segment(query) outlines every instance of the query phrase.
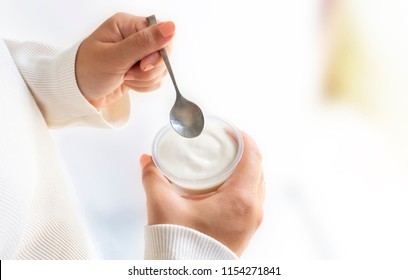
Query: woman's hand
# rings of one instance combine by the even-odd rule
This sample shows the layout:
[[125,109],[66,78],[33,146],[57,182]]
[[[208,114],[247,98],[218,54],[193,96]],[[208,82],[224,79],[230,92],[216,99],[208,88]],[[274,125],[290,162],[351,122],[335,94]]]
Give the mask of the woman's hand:
[[145,17],[139,17],[122,13],[118,13],[107,20],[94,32],[82,42],[77,54],[76,63],[76,77],[79,88],[88,101],[97,108],[105,107],[113,103],[127,93],[129,88],[141,92],[151,91],[159,87],[162,79],[166,72],[165,66],[158,51],[170,43],[176,30],[173,22],[162,22],[156,25],[148,27]]
[[242,254],[252,236],[261,223],[263,214],[264,184],[261,155],[256,143],[247,135],[243,133],[244,143],[244,152],[241,160],[232,176],[215,192],[199,196],[181,196],[174,191],[169,182],[156,168],[150,156],[144,155],[140,159],[142,170],[142,175],[147,201],[148,225],[161,224],[174,224],[188,227],[197,230],[214,238],[224,244],[239,256]]

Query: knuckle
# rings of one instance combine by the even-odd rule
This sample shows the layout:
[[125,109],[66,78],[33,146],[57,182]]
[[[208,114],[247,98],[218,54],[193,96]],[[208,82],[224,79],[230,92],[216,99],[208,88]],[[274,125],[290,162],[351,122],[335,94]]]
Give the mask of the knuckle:
[[250,151],[253,155],[258,161],[262,162],[263,158],[263,156],[259,149],[255,147],[252,147]]
[[243,216],[251,216],[254,211],[256,207],[256,202],[253,195],[248,193],[242,193],[238,195],[237,195],[235,199],[233,201],[233,208],[235,212],[236,215]]
[[245,149],[247,153],[251,155],[256,159],[260,161],[262,161],[263,157],[261,152],[258,146],[254,140],[247,134],[244,131],[243,133],[242,131],[245,144]]
[[123,13],[119,12],[117,13],[116,13],[107,19],[106,22],[107,23],[112,26],[117,24],[116,23],[122,18],[123,18]]
[[149,180],[149,179],[154,177],[157,176],[157,170],[151,165],[149,165],[145,167],[142,172],[142,176],[143,180]]
[[231,201],[231,205],[232,213],[235,217],[239,217],[246,220],[250,224],[246,224],[246,226],[251,225],[256,228],[257,228],[262,224],[264,213],[262,205],[256,197],[256,195],[248,192],[246,193],[243,192],[238,195]]
[[123,12],[118,12],[114,14],[111,18],[112,19],[116,21],[116,20],[121,19],[128,16],[129,15]]
[[147,48],[151,43],[151,37],[149,33],[143,30],[142,30],[137,33],[137,36],[133,36],[132,39],[132,43],[139,48]]

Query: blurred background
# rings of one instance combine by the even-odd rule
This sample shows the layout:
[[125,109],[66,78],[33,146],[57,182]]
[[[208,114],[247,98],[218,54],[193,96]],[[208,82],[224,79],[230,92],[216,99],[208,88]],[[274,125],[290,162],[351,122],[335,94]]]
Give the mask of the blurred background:
[[[408,251],[408,120],[408,53],[408,2],[393,0],[321,0],[253,1],[121,0],[36,0],[0,1],[0,37],[22,41],[34,40],[65,48],[86,37],[108,17],[119,11],[145,16],[155,14],[160,20],[174,20],[177,29],[171,59],[180,89],[186,97],[198,103],[206,114],[215,114],[229,120],[256,139],[263,154],[267,188],[264,222],[244,254],[243,259],[316,259],[395,258],[407,257]],[[174,92],[167,76],[162,88],[150,94],[132,93],[132,114],[129,124],[122,129],[68,128],[51,131],[69,179],[75,188],[78,205],[102,259],[143,259],[143,228],[146,224],[145,199],[140,176],[139,155],[151,152],[151,144],[156,133],[168,120],[168,113],[174,101]]]

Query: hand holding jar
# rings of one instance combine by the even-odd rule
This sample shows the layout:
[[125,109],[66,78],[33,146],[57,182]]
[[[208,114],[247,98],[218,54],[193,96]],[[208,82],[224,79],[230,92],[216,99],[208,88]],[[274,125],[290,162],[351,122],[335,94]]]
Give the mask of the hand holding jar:
[[263,214],[264,182],[261,154],[254,140],[246,134],[242,133],[244,145],[242,157],[233,173],[217,190],[207,194],[180,196],[172,187],[170,182],[155,166],[150,156],[144,155],[140,159],[142,170],[143,182],[147,199],[148,225],[163,224],[173,224],[188,227],[206,234],[222,243],[240,257],[252,236],[261,223]]

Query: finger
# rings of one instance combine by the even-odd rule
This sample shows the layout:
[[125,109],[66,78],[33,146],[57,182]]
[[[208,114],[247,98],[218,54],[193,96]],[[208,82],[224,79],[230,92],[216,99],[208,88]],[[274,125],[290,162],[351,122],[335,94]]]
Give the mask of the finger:
[[163,22],[146,28],[141,30],[126,38],[117,44],[114,45],[112,52],[113,57],[117,60],[119,64],[126,66],[130,68],[133,64],[152,53],[157,51],[166,46],[174,36],[175,26],[173,22],[167,21],[169,22]]
[[242,157],[238,164],[236,169],[229,179],[219,188],[230,188],[235,189],[237,188],[248,189],[250,186],[254,192],[258,192],[259,186],[259,182],[261,178],[262,172],[262,156],[256,143],[250,136],[243,132],[241,132],[243,138],[244,144],[244,149]]
[[166,73],[166,69],[164,65],[161,65],[154,68],[149,71],[145,72],[140,68],[139,64],[137,64],[131,68],[126,74],[124,78],[124,80],[142,81],[146,81],[147,82],[152,80],[158,77],[163,77]]
[[156,80],[158,81],[148,82],[141,82],[127,81],[126,80],[125,85],[132,89],[144,89],[155,88],[160,87],[161,83],[161,79]]
[[161,74],[154,78],[150,80],[145,81],[141,81],[130,79],[124,81],[125,84],[129,86],[138,87],[149,87],[153,85],[158,84],[162,81],[166,73],[163,71]]
[[265,199],[265,189],[266,187],[264,174],[262,171],[261,176],[258,188],[259,188],[259,195],[261,203],[263,204],[263,203]]
[[152,53],[145,57],[140,61],[140,69],[145,72],[150,70],[157,66],[161,63],[163,62],[161,58],[160,54],[157,50],[156,52]]
[[262,171],[261,176],[258,186],[258,193],[257,197],[258,199],[257,203],[255,203],[257,210],[258,215],[257,216],[257,227],[259,227],[263,221],[264,211],[263,207],[265,199],[265,187],[264,174]]
[[[151,69],[160,65],[164,65],[164,62],[161,56],[159,51],[156,52],[151,54],[144,58],[140,61],[140,68],[144,71],[148,71]],[[167,53],[170,54],[172,49],[172,45],[170,42],[165,48]]]
[[154,91],[161,87],[161,83],[160,83],[147,87],[140,87],[134,86],[136,87],[130,87],[132,90],[142,93]]

